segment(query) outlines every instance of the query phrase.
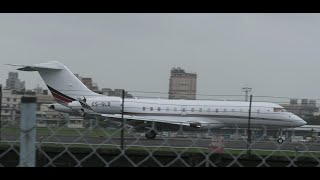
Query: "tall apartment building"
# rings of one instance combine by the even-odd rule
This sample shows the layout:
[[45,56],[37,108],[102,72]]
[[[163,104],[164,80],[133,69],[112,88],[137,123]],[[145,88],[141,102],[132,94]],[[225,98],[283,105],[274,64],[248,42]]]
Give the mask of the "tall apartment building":
[[173,68],[171,69],[171,73],[169,87],[169,99],[180,99],[195,100],[196,98],[196,86],[197,74],[195,73],[186,73],[185,70],[179,67],[177,68]]
[[18,72],[9,72],[8,77],[8,79],[6,81],[6,85],[5,89],[8,89],[21,90],[25,89],[25,81],[20,81],[20,79],[18,77]]

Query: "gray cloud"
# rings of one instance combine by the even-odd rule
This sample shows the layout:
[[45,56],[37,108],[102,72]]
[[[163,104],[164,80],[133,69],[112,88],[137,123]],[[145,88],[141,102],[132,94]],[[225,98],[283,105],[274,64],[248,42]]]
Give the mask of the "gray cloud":
[[[319,68],[320,14],[0,14],[0,55],[1,63],[32,64],[54,60],[62,62],[74,72],[84,76],[92,76],[99,87],[122,88],[133,90],[155,91],[168,92],[170,69],[174,66],[184,67],[188,72],[196,72],[198,76],[198,93],[209,94],[242,94],[241,89],[246,83],[253,88],[253,93],[259,95],[316,98],[320,97],[320,86],[317,82],[318,66]],[[26,81],[28,89],[38,85],[45,86],[37,73],[20,72],[20,78]],[[5,84],[8,72],[15,68],[0,65],[1,84]]]

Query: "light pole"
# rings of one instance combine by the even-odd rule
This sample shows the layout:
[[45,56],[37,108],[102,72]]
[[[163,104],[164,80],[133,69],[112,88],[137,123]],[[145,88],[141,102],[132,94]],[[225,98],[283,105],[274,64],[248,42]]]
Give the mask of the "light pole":
[[244,87],[242,88],[243,92],[247,93],[245,95],[245,101],[248,101],[248,92],[251,92],[252,88],[248,87]]
[[251,119],[251,111],[252,99],[252,95],[250,95],[249,111],[248,119],[248,123],[247,138],[247,154],[250,155],[251,155],[251,146],[250,148],[251,142],[251,134],[252,136],[251,132],[251,128],[250,125],[251,127],[251,121],[250,123]]

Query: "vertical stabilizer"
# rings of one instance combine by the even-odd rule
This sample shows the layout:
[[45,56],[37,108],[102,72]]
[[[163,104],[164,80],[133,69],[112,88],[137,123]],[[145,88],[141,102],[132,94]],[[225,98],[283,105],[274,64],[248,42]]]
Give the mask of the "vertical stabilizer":
[[59,62],[55,61],[50,62],[37,64],[32,66],[25,66],[17,70],[24,71],[38,71],[45,83],[56,100],[61,103],[68,103],[80,98],[86,97],[87,98],[99,96],[101,95],[93,92],[84,85],[68,68]]

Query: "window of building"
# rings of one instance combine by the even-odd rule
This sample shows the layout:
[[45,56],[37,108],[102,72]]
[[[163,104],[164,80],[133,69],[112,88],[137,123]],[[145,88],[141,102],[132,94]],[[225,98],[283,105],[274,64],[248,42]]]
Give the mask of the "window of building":
[[174,111],[177,111],[177,108],[175,106]]
[[211,111],[209,107],[207,110],[207,112],[210,112]]
[[153,107],[150,107],[150,111],[153,111]]
[[6,108],[5,113],[8,113],[8,110]]
[[228,110],[224,109],[224,113],[225,112]]
[[199,108],[199,112],[202,112],[202,108]]
[[16,102],[16,98],[14,98],[13,101]]
[[260,110],[257,110],[257,113],[260,113]]
[[161,111],[161,109],[162,108],[158,107],[158,111]]
[[143,107],[142,110],[145,111],[146,109],[147,108]]
[[185,112],[187,110],[184,108],[182,108],[182,112]]
[[169,111],[169,107],[166,107],[166,111]]
[[194,112],[194,108],[191,108],[191,112]]
[[7,101],[10,102],[10,98],[7,98]]
[[232,108],[232,112],[235,112],[234,108],[233,110]]

